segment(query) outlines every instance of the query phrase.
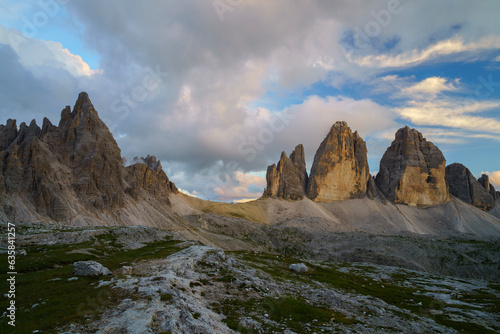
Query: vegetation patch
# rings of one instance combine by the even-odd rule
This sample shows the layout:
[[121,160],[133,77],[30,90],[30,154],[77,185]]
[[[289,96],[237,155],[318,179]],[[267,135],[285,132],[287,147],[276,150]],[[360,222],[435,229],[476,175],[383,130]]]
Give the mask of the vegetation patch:
[[[169,239],[150,243],[141,248],[133,250],[124,250],[116,241],[116,236],[110,232],[103,235],[98,236],[89,241],[77,244],[33,246],[23,248],[27,251],[27,256],[18,256],[16,267],[18,274],[16,278],[16,333],[31,333],[36,330],[46,333],[57,333],[61,327],[70,323],[83,324],[97,319],[103,310],[118,304],[125,298],[133,298],[133,293],[105,285],[97,288],[100,281],[111,279],[107,277],[79,277],[75,280],[68,281],[73,275],[73,262],[92,260],[97,261],[112,271],[139,260],[147,260],[166,257],[180,250],[178,246],[179,241]],[[0,333],[9,333],[12,328],[7,325],[7,321],[1,321],[0,326]],[[8,298],[3,298],[0,302],[0,307],[5,310],[8,306]],[[93,248],[95,252],[78,253],[74,250]],[[6,282],[6,274],[1,274],[0,278],[2,282]],[[5,283],[3,283],[4,291],[7,291]]]

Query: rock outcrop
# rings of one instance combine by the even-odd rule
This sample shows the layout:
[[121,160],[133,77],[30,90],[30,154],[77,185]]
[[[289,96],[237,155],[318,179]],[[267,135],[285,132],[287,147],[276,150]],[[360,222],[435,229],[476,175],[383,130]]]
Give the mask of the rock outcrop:
[[449,201],[449,193],[445,178],[445,171],[446,161],[441,151],[432,143],[426,140],[421,133],[407,126],[397,131],[395,139],[385,153],[380,163],[380,167],[376,179],[376,184],[386,198],[395,203],[406,204],[412,206],[430,206],[442,204]]
[[[485,211],[491,210],[495,205],[495,200],[485,188],[472,174],[465,166],[459,163],[454,163],[446,167],[446,180],[449,186],[450,194],[465,202],[473,205]],[[484,178],[482,181],[486,181]]]
[[485,188],[486,192],[490,194],[492,198],[496,201],[498,198],[497,192],[493,185],[491,184],[489,180],[489,176],[485,174],[482,174],[482,175],[478,180],[479,183]]
[[365,195],[367,188],[367,184],[370,178],[367,157],[367,150],[365,141],[359,135],[357,131],[353,133],[346,122],[336,122],[331,128],[328,134],[319,147],[315,155],[308,182],[307,189],[307,196],[314,201],[323,202],[340,201]]
[[155,156],[148,155],[146,158],[140,157],[142,158],[135,157],[130,166],[127,167],[128,175],[130,186],[126,191],[136,199],[138,195],[137,192],[139,187],[147,191],[157,197],[167,198],[169,193],[179,193],[174,183],[169,180],[162,168],[161,163]]
[[308,178],[306,169],[304,149],[302,144],[298,144],[288,158],[286,153],[282,152],[280,160],[277,165],[274,164],[268,167],[266,177],[267,185],[263,195],[265,197],[274,197],[292,200],[298,200],[304,198]]
[[[56,221],[71,221],[73,217],[78,216],[83,212],[107,212],[112,213],[125,205],[129,189],[140,188],[147,192],[164,197],[169,192],[177,192],[175,185],[169,181],[158,162],[151,160],[151,166],[125,168],[122,161],[121,152],[109,129],[99,117],[87,94],[80,93],[73,110],[68,106],[62,110],[59,125],[55,126],[45,117],[41,129],[34,119],[29,126],[22,122],[18,130],[15,120],[8,120],[6,125],[0,125],[0,208],[10,219],[15,220],[17,211],[36,212],[41,218],[49,218]],[[153,178],[160,180],[159,190],[150,185]]]

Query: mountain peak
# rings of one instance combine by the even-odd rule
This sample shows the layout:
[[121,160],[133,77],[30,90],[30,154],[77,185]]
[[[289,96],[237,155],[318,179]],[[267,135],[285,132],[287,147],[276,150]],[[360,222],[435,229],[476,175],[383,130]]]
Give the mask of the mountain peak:
[[445,179],[445,171],[446,161],[442,153],[433,143],[426,140],[420,132],[405,125],[396,132],[395,139],[387,149],[380,162],[379,172],[376,178],[377,185],[385,196],[394,203],[399,203],[411,205],[420,205],[429,206],[441,204],[449,201],[449,194],[447,185]]
[[88,94],[85,92],[81,92],[79,95],[77,100],[73,109],[73,115],[80,114],[91,113],[95,113],[97,116],[97,112],[94,107],[90,99]]
[[345,121],[338,121],[332,127],[330,131],[316,151],[307,186],[307,194],[309,198],[315,201],[324,202],[343,200],[360,196],[365,194],[369,176],[369,172],[366,143],[357,133],[353,133]]

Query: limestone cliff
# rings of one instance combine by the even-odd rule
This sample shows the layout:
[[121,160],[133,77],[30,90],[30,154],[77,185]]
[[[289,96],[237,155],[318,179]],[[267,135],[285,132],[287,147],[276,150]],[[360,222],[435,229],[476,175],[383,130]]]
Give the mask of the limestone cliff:
[[449,201],[449,193],[445,178],[445,171],[446,161],[441,151],[432,143],[426,140],[421,133],[407,126],[397,131],[395,139],[382,157],[380,164],[379,172],[376,178],[376,183],[379,188],[386,198],[395,203],[407,204],[413,206],[430,206],[442,204]]
[[339,201],[361,196],[365,194],[367,190],[367,184],[370,178],[367,157],[367,150],[365,141],[359,135],[357,131],[353,133],[346,122],[336,122],[331,128],[328,134],[319,147],[315,155],[307,187],[307,196],[314,201],[322,202]]
[[277,165],[274,164],[268,167],[266,177],[267,185],[263,195],[265,197],[276,197],[285,199],[296,200],[304,198],[307,181],[307,174],[306,169],[304,149],[302,144],[299,144],[288,158],[285,152],[282,152],[280,160]]
[[482,175],[478,180],[479,183],[485,188],[486,192],[490,194],[492,198],[496,201],[498,199],[498,195],[496,190],[489,180],[489,176],[485,174],[482,174]]
[[[458,163],[454,163],[446,167],[446,180],[449,186],[450,194],[465,202],[473,205],[485,211],[492,209],[495,205],[495,200],[485,188],[472,174],[464,165]],[[482,181],[486,181],[484,178]]]
[[145,179],[157,178],[165,184],[160,192],[163,197],[169,192],[177,191],[161,169],[148,167],[126,169],[122,163],[121,152],[110,131],[99,117],[87,94],[81,92],[72,111],[69,106],[63,109],[59,125],[55,126],[45,117],[41,130],[34,120],[28,126],[23,122],[17,129],[16,120],[8,120],[6,125],[0,125],[0,210],[10,219],[15,220],[21,211],[35,213],[42,218],[47,218],[57,221],[69,221],[85,212],[107,212],[111,214],[124,206],[131,187],[138,187],[156,196],[160,194],[145,181],[144,174],[152,174]]
[[132,162],[131,165],[126,168],[128,173],[128,179],[131,187],[127,188],[127,193],[131,194],[134,198],[138,197],[137,190],[141,188],[158,197],[167,198],[169,193],[177,193],[178,191],[174,183],[169,180],[162,168],[161,163],[155,156],[148,155],[146,158],[140,158],[136,157]]

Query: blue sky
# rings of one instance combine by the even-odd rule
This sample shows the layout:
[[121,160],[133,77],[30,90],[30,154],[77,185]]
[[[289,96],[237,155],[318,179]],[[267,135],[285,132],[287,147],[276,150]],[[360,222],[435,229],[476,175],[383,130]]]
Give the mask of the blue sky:
[[321,141],[335,121],[344,120],[367,141],[370,170],[376,174],[380,159],[399,128],[406,125],[416,128],[443,151],[448,163],[461,162],[477,176],[487,171],[493,183],[500,187],[500,30],[497,17],[500,12],[500,1],[441,1],[382,0],[372,1],[300,1],[293,4],[286,0],[198,1],[88,1],[64,0],[20,1],[7,0],[0,4],[0,117],[3,124],[9,118],[17,118],[19,122],[35,119],[40,123],[45,115],[57,124],[63,106],[73,104],[80,91],[87,91],[100,115],[112,131],[126,159],[151,154],[159,158],[171,179],[185,192],[210,200],[235,201],[259,197],[265,185],[265,168],[278,160],[282,149],[289,154],[298,143],[304,144],[308,169]]

